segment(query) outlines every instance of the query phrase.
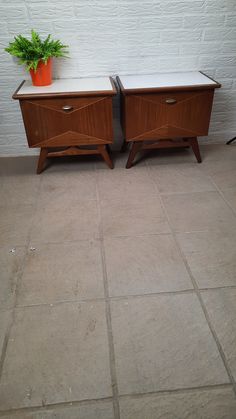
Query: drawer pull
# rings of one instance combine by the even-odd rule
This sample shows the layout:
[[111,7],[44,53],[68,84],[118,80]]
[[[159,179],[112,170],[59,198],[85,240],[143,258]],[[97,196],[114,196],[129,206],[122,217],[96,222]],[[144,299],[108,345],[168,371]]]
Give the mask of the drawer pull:
[[169,98],[165,100],[166,105],[167,104],[171,104],[169,105],[174,104],[178,101],[177,100],[172,98],[171,98]]
[[74,110],[73,109],[73,107],[69,105],[65,105],[61,108],[64,109],[62,110],[66,112]]

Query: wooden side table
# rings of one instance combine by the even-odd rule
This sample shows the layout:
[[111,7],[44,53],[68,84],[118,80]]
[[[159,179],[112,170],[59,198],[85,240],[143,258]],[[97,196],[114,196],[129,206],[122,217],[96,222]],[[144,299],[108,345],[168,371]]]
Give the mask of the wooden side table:
[[29,147],[37,147],[41,149],[38,163],[37,174],[43,171],[45,159],[49,157],[96,154],[100,154],[111,169],[113,168],[113,164],[109,155],[109,144],[113,143],[112,112],[112,98],[116,93],[116,88],[111,78],[107,78],[67,79],[54,80],[51,86],[38,87],[32,86],[30,81],[23,81],[14,94],[13,99],[19,99]]
[[132,142],[132,146],[127,163],[126,167],[130,168],[137,153],[142,150],[161,148],[186,147],[191,147],[199,163],[201,162],[201,157],[199,149],[197,136],[206,136],[208,132],[212,107],[214,93],[214,89],[222,86],[201,72],[184,72],[182,73],[162,73],[154,75],[124,76],[117,78],[121,89],[122,111],[121,122],[125,138],[122,150],[124,151],[128,143]]

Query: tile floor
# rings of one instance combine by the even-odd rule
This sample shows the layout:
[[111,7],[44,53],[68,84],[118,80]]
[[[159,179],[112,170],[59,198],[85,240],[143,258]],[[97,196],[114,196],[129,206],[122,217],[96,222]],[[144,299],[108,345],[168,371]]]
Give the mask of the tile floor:
[[124,168],[127,155],[115,155],[116,170],[111,171],[97,159],[54,160],[47,170],[39,176],[35,175],[36,158],[0,158],[0,264],[1,268],[0,293],[0,417],[6,419],[199,419],[236,419],[236,146],[202,146],[203,163],[198,166],[191,152],[185,150],[155,153],[143,159],[129,171]]

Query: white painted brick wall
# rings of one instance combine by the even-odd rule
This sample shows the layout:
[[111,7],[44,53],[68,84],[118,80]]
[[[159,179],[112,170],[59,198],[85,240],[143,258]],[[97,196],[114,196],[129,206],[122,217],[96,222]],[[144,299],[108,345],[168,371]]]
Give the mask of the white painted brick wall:
[[[150,73],[170,71],[203,70],[223,84],[221,89],[216,91],[209,136],[202,141],[223,142],[236,135],[236,0],[40,0],[11,0],[7,2],[1,2],[0,9],[0,122],[0,155],[17,155],[32,154],[37,151],[28,149],[18,102],[11,100],[12,93],[23,78],[29,78],[25,72],[3,49],[16,34],[29,35],[31,27],[46,36],[49,32],[70,46],[70,60],[58,60],[54,66],[54,76],[68,78],[139,73]],[[116,97],[114,105],[116,145],[118,146],[121,139],[121,132],[119,126],[119,101]]]

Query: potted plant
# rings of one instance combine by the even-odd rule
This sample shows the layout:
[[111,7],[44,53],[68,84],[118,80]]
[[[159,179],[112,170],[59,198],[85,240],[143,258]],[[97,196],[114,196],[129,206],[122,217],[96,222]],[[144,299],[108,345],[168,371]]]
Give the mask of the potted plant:
[[9,43],[9,46],[4,50],[13,56],[17,57],[19,60],[19,64],[24,64],[31,75],[33,85],[38,86],[44,86],[52,84],[52,57],[66,57],[68,53],[68,46],[63,44],[58,40],[51,39],[50,33],[45,40],[41,39],[38,33],[32,30],[30,40],[20,35],[14,37],[14,41]]

